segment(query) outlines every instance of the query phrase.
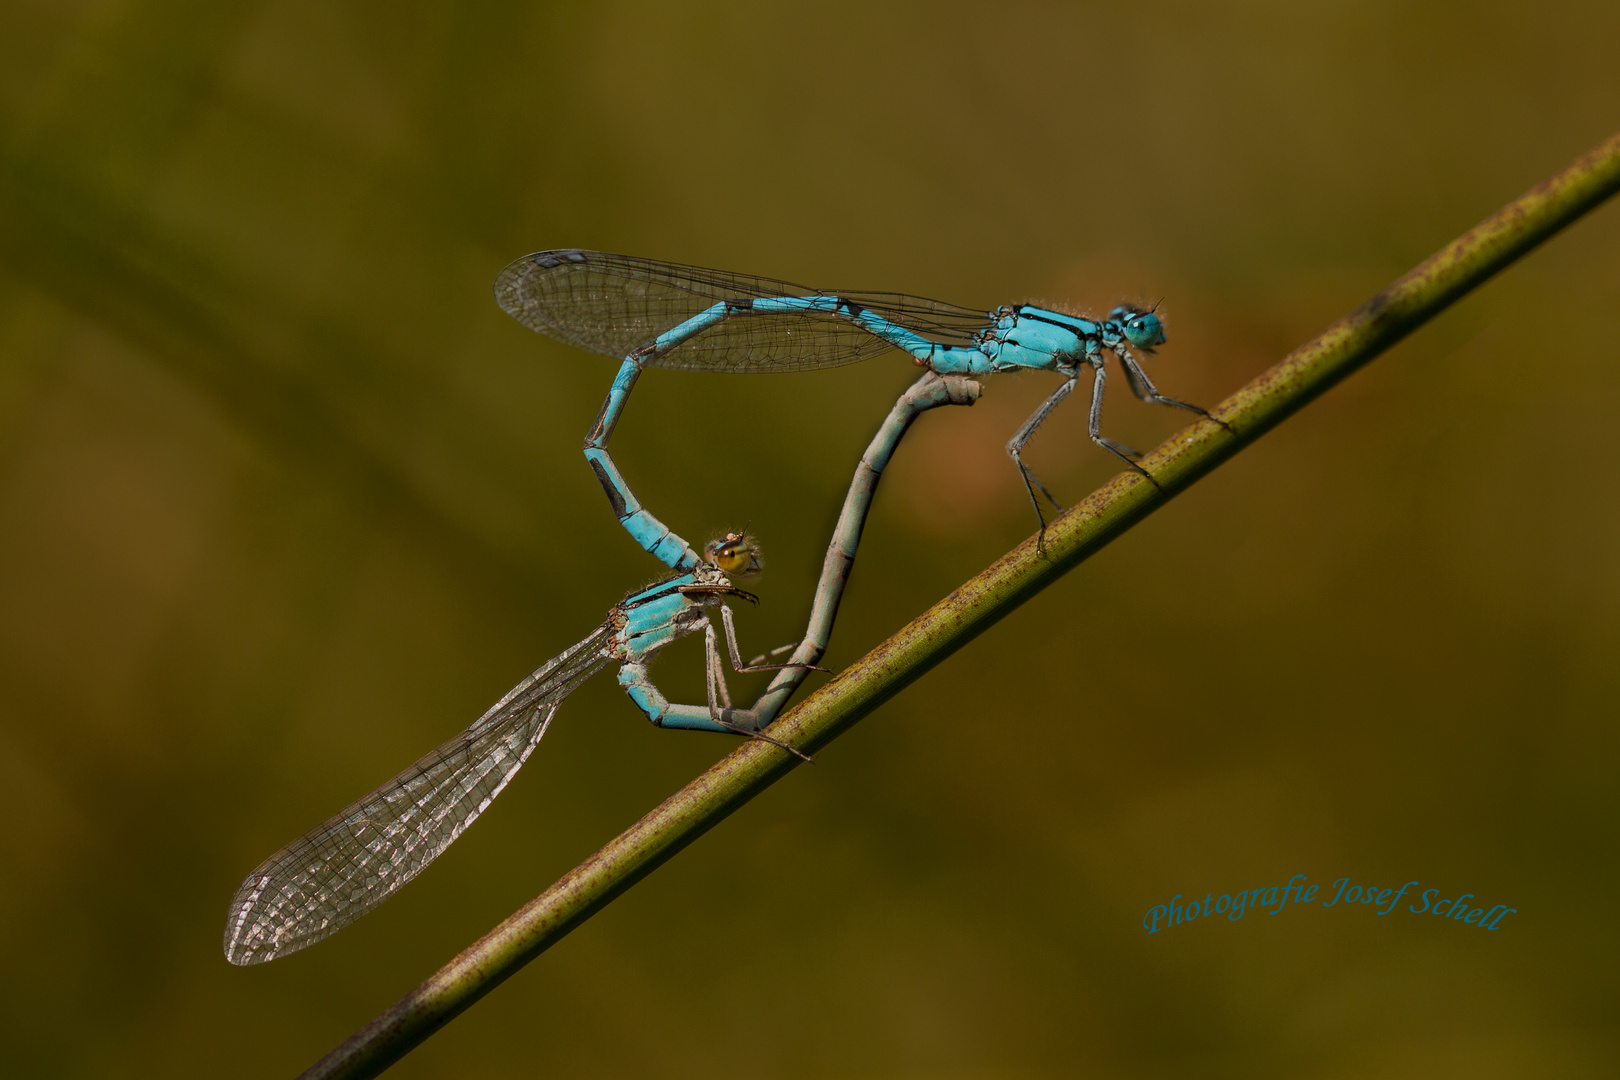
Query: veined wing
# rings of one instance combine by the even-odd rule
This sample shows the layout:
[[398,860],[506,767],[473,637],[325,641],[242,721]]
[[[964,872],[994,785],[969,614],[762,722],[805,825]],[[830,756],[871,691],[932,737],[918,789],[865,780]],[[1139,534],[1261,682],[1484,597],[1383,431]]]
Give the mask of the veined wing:
[[460,836],[506,785],[542,737],[562,699],[609,662],[603,651],[614,631],[606,623],[582,641],[546,663],[511,690],[463,733],[429,753],[401,774],[270,857],[247,877],[231,901],[224,940],[226,958],[237,966],[262,963],[311,945],[359,918],[404,885]]
[[[617,360],[720,301],[795,296],[839,296],[940,344],[964,345],[989,321],[985,312],[898,293],[818,289],[779,280],[598,252],[569,249],[534,253],[510,263],[495,280],[496,301],[511,316],[542,335]],[[741,373],[782,372],[839,366],[865,360],[893,346],[832,313],[739,315],[726,319],[652,361],[649,367]]]

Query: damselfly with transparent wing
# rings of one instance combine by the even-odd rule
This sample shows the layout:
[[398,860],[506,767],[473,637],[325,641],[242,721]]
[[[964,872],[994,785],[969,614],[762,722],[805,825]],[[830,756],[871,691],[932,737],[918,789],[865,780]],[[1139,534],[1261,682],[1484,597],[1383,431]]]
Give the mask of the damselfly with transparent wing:
[[[303,948],[343,928],[385,900],[452,844],[506,786],[543,736],[562,701],[583,682],[611,663],[620,664],[619,683],[654,725],[745,734],[778,742],[758,731],[770,717],[731,708],[721,669],[718,636],[706,612],[720,610],[732,666],[739,671],[777,671],[814,666],[797,660],[785,665],[744,664],[737,652],[735,630],[724,597],[755,598],[730,584],[726,574],[752,573],[759,568],[758,551],[747,537],[732,534],[706,548],[708,560],[690,571],[637,591],[613,608],[607,621],[519,683],[472,725],[385,784],[271,856],[245,879],[230,904],[224,941],[225,956],[235,964],[257,964]],[[710,695],[707,707],[670,704],[647,677],[651,657],[674,640],[699,631],[705,635]]]
[[1122,305],[1100,321],[1026,305],[1010,305],[987,313],[901,293],[814,289],[785,281],[599,252],[567,249],[535,253],[510,263],[497,278],[495,292],[502,309],[533,330],[588,351],[624,360],[603,409],[587,436],[585,453],[622,525],[647,550],[673,568],[692,566],[697,554],[637,502],[606,448],[638,376],[645,367],[741,373],[787,372],[852,364],[897,347],[934,374],[974,378],[1007,370],[1049,370],[1066,379],[1007,443],[1044,533],[1046,521],[1037,493],[1060,505],[1022,462],[1022,450],[1048,415],[1076,387],[1084,367],[1092,371],[1093,391],[1088,421],[1091,439],[1150,480],[1131,450],[1100,433],[1107,353],[1119,360],[1129,386],[1140,399],[1216,419],[1197,406],[1160,394],[1132,351],[1149,352],[1165,340],[1163,325],[1155,312]]

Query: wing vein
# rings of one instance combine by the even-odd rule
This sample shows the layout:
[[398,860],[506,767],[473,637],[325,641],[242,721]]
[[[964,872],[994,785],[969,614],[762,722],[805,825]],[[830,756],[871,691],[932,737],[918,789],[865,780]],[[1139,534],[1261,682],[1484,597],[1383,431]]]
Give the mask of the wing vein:
[[[988,321],[987,313],[900,293],[819,289],[780,280],[598,252],[563,250],[535,253],[510,263],[497,278],[495,292],[499,305],[522,324],[546,336],[584,350],[618,359],[722,301],[787,296],[835,296],[850,300],[895,324],[945,345],[965,346]],[[835,367],[862,361],[892,348],[886,341],[832,313],[754,314],[739,311],[649,362],[651,367],[738,373],[773,373]]]
[[423,757],[389,781],[268,858],[246,878],[231,902],[225,936],[226,957],[234,964],[259,964],[314,943],[361,917],[411,879],[444,850],[490,805],[534,749],[564,698],[610,661],[605,649],[614,631],[610,623],[603,626],[526,677],[467,729]]

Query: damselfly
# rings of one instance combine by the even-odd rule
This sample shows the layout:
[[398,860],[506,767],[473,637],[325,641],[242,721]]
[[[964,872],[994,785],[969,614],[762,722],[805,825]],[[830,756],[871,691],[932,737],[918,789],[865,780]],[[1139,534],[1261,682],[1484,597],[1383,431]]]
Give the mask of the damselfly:
[[588,351],[624,360],[601,412],[587,435],[585,453],[622,524],[645,549],[675,569],[691,565],[697,554],[638,503],[606,449],[640,372],[646,367],[743,373],[788,372],[851,364],[898,347],[918,365],[943,376],[975,377],[1015,370],[1049,370],[1066,379],[1012,436],[1007,448],[1022,477],[1044,534],[1046,522],[1036,491],[1061,510],[1059,503],[1021,460],[1024,448],[1044,420],[1078,384],[1084,368],[1092,371],[1089,437],[1151,481],[1135,452],[1100,433],[1107,354],[1119,360],[1129,387],[1142,400],[1188,411],[1224,425],[1203,408],[1160,394],[1132,350],[1149,353],[1166,338],[1157,313],[1131,306],[1116,307],[1105,320],[1094,320],[1024,304],[1004,306],[988,313],[898,293],[814,289],[784,281],[592,251],[567,249],[533,253],[509,264],[496,279],[495,294],[502,309],[533,330]]
[[[437,748],[399,775],[268,858],[246,878],[231,901],[224,939],[224,952],[231,964],[246,965],[265,962],[309,946],[357,920],[408,882],[457,839],[507,785],[545,733],[561,702],[579,685],[610,663],[619,663],[618,681],[638,707],[656,726],[737,733],[778,742],[758,731],[769,717],[731,707],[709,610],[720,609],[731,665],[739,672],[770,670],[800,665],[746,665],[740,660],[728,596],[754,601],[754,595],[733,586],[727,575],[747,575],[759,570],[758,550],[746,536],[731,534],[705,548],[707,559],[689,571],[633,593],[611,610],[607,620],[583,639],[530,674],[461,734]],[[647,663],[665,645],[701,630],[706,640],[709,701],[707,707],[671,704],[648,678]]]
[[[974,381],[929,373],[900,397],[858,464],[826,555],[806,632],[786,664],[741,663],[731,613],[722,601],[725,596],[753,597],[731,586],[726,575],[741,576],[759,569],[758,547],[734,533],[707,547],[691,570],[632,594],[613,609],[601,627],[520,682],[473,725],[390,781],[266,860],[243,882],[230,906],[223,949],[232,964],[258,964],[313,944],[364,915],[411,879],[461,834],[507,784],[544,734],[558,706],[570,692],[609,663],[620,662],[619,680],[640,710],[659,726],[736,732],[777,741],[761,733],[824,654],[872,500],[883,471],[908,427],[921,413],[946,404],[972,404],[980,390]],[[705,635],[710,700],[707,708],[670,704],[647,677],[647,663],[662,646],[701,629]],[[749,711],[732,709],[719,660],[717,639],[706,609],[720,607],[730,661],[737,671],[778,670],[766,691]]]

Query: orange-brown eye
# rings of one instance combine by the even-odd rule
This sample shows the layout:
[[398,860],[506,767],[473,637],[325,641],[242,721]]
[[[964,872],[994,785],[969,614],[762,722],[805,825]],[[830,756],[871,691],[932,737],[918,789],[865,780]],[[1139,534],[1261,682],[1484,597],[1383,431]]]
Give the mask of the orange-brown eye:
[[758,552],[749,538],[743,535],[732,533],[707,545],[706,554],[712,564],[728,575],[745,575],[757,572],[763,567]]

